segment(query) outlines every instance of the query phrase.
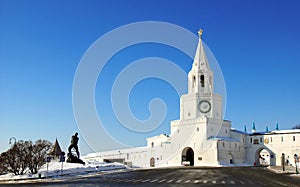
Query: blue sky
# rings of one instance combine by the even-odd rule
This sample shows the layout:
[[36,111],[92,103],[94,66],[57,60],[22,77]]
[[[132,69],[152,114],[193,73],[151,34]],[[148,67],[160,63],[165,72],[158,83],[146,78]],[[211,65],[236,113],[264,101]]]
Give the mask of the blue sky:
[[[255,121],[257,130],[264,130],[266,125],[273,131],[278,120],[280,129],[287,129],[300,122],[299,72],[300,66],[300,34],[299,13],[300,3],[296,1],[237,1],[233,0],[225,1],[216,0],[210,1],[168,1],[120,1],[113,0],[101,1],[29,1],[0,0],[0,125],[0,153],[9,147],[8,142],[10,137],[35,140],[42,138],[52,141],[57,137],[63,149],[66,150],[71,135],[78,130],[74,117],[72,107],[72,88],[74,75],[81,58],[90,45],[105,33],[123,25],[140,21],[161,21],[179,25],[196,34],[200,27],[204,28],[203,39],[217,59],[223,72],[227,90],[227,107],[225,118],[232,121],[232,127],[242,130],[245,124],[250,132],[252,121]],[[130,103],[136,116],[145,120],[149,114],[147,109],[149,101],[154,97],[161,97],[165,102],[168,108],[167,116],[160,128],[148,134],[140,134],[135,137],[124,135],[120,140],[137,146],[145,145],[145,137],[161,133],[169,133],[169,120],[179,119],[179,98],[173,88],[162,81],[154,79],[148,79],[137,85],[131,94]],[[110,100],[110,89],[100,91],[99,87],[111,88],[113,79],[124,66],[132,61],[149,56],[157,56],[172,60],[183,69],[188,72],[191,67],[192,60],[179,52],[167,47],[151,44],[131,47],[125,50],[127,59],[123,59],[125,64],[116,63],[122,56],[117,54],[104,70],[102,81],[97,83],[96,100]],[[118,123],[108,102],[100,107],[98,102],[97,108],[107,108],[103,122],[111,127],[112,131],[117,134]],[[79,146],[84,154],[91,151],[81,137]]]

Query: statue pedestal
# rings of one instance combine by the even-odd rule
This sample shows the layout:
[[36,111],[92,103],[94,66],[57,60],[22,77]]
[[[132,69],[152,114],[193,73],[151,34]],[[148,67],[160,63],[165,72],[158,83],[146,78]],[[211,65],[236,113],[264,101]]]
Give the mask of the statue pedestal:
[[85,162],[84,162],[80,159],[72,154],[68,153],[67,157],[68,155],[68,157],[66,161],[66,162],[71,163],[79,163],[85,165]]

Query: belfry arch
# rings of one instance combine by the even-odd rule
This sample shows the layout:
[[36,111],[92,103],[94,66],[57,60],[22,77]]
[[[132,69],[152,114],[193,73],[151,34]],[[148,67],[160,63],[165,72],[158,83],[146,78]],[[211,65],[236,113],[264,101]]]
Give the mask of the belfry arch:
[[205,80],[204,75],[201,75],[200,77],[200,81],[201,87],[205,87],[205,86],[204,83],[205,85]]
[[196,84],[196,77],[194,75],[192,78],[192,88],[195,88]]

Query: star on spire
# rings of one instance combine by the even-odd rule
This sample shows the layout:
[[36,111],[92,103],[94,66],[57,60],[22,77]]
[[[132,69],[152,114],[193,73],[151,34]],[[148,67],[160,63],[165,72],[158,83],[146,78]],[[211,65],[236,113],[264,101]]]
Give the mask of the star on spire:
[[200,29],[198,32],[199,37],[202,38],[203,30],[204,29]]

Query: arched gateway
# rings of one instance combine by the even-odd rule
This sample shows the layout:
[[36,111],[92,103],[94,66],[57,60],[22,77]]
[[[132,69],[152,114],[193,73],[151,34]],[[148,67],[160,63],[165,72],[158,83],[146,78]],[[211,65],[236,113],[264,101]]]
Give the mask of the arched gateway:
[[182,154],[182,164],[185,165],[194,166],[194,152],[192,148],[188,147],[187,147],[183,149]]
[[262,147],[258,149],[257,150],[255,153],[255,165],[259,166],[263,166],[276,165],[276,160],[275,155],[276,157],[275,153],[274,153],[268,149],[266,148]]

